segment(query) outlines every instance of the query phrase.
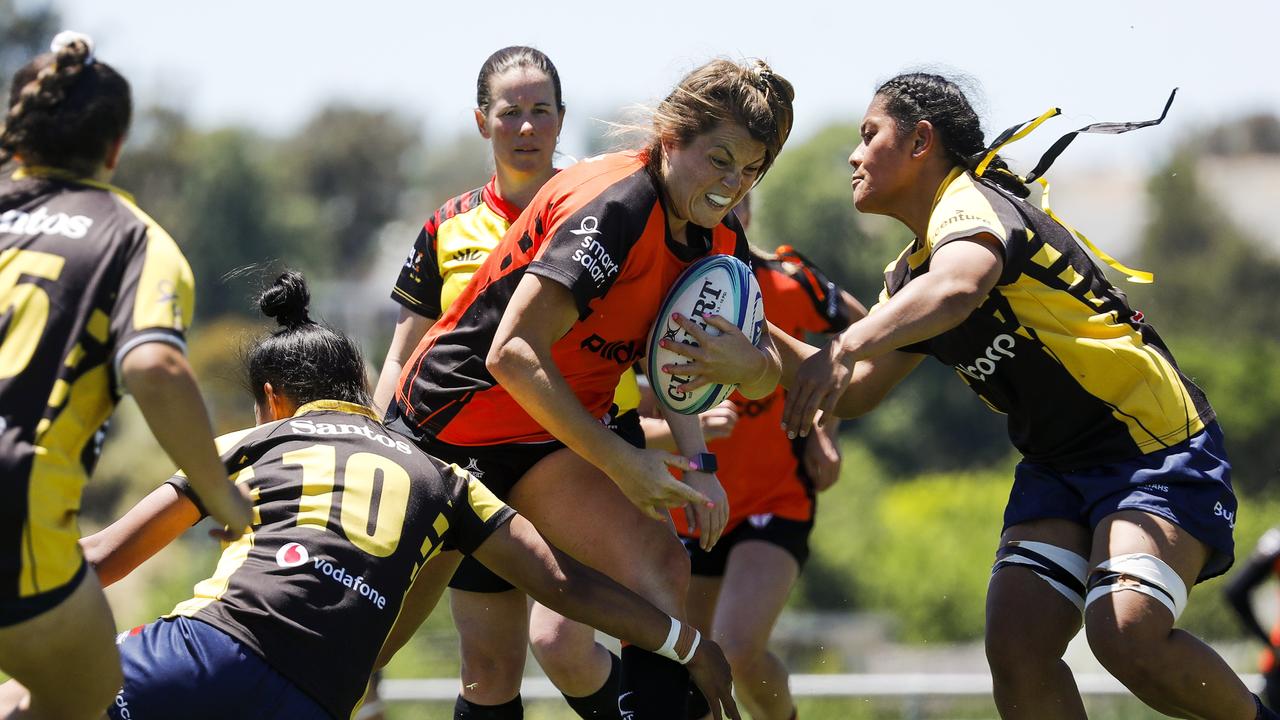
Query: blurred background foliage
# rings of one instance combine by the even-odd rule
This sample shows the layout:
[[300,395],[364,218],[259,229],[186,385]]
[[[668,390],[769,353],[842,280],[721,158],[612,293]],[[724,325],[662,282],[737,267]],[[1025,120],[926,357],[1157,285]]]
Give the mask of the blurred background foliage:
[[[445,199],[485,182],[490,172],[487,145],[477,137],[437,137],[395,111],[334,104],[320,109],[297,131],[281,138],[238,127],[196,127],[178,107],[139,107],[117,179],[176,238],[195,270],[200,294],[190,352],[219,431],[251,424],[251,406],[238,377],[240,347],[263,328],[248,300],[270,271],[288,265],[309,273],[320,311],[362,342],[372,369],[380,364],[397,310],[387,293],[422,221]],[[885,616],[890,638],[909,643],[971,642],[981,637],[985,586],[1014,462],[1002,418],[988,411],[946,367],[927,361],[880,409],[844,428],[846,463],[840,484],[822,496],[811,561],[792,600],[796,611]],[[1280,156],[1280,120],[1256,115],[1185,139],[1147,179],[1147,213],[1134,263],[1157,274],[1154,286],[1119,283],[1168,340],[1184,370],[1209,393],[1226,432],[1242,500],[1237,533],[1238,552],[1247,553],[1266,526],[1280,522],[1280,499],[1272,488],[1280,462],[1280,374],[1279,259],[1248,224],[1240,222],[1207,192],[1202,170],[1211,159]],[[857,140],[855,126],[846,120],[788,146],[756,194],[755,242],[763,246],[794,245],[870,306],[881,290],[883,269],[911,239],[898,223],[856,214],[849,200],[847,157]],[[102,461],[85,498],[85,530],[107,523],[164,479],[171,469],[128,400],[117,413]],[[121,627],[146,621],[186,597],[193,583],[212,569],[216,546],[197,529],[112,592]],[[0,78],[41,48],[59,24],[48,8],[19,12],[11,0],[0,0]],[[456,673],[456,655],[446,609],[442,608],[390,670],[395,677]],[[1242,635],[1220,598],[1220,581],[1198,590],[1180,624],[1215,640]],[[798,669],[849,669],[856,662],[814,652],[790,656]],[[611,146],[602,129],[596,147]]]

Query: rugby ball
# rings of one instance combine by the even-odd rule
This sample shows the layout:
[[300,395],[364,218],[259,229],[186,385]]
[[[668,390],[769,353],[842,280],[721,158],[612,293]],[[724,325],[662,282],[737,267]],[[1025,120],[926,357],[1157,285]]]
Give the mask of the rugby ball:
[[650,384],[659,401],[668,408],[682,414],[691,415],[703,412],[722,402],[735,389],[735,385],[710,384],[691,391],[682,391],[678,388],[690,379],[678,373],[665,373],[660,369],[665,365],[677,365],[687,362],[686,358],[658,345],[663,338],[694,345],[693,338],[670,318],[674,312],[692,320],[712,335],[719,335],[720,331],[706,324],[703,314],[716,314],[736,325],[754,344],[759,342],[764,326],[764,308],[761,290],[751,270],[745,263],[730,255],[711,255],[696,262],[686,269],[669,289],[657,315],[649,337],[646,368]]

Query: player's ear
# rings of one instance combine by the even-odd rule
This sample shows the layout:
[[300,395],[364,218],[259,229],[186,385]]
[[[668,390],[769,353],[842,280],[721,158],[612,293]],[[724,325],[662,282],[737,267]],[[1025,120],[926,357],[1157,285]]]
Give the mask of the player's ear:
[[264,382],[263,387],[264,399],[259,410],[264,417],[259,418],[259,422],[268,422],[291,417],[297,410],[296,404],[283,393],[275,389],[270,382]]
[[484,139],[489,140],[490,136],[487,126],[487,120],[486,113],[479,108],[475,108],[473,111],[477,128],[480,134]]

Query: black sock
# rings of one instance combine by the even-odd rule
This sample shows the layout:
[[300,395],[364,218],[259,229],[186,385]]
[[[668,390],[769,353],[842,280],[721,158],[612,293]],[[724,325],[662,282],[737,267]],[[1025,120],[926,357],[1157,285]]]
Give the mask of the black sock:
[[491,706],[474,704],[459,695],[456,701],[454,711],[454,720],[523,720],[522,698],[518,694],[514,699],[501,705]]
[[710,714],[709,704],[700,690],[691,680],[688,687],[687,713],[685,717],[689,720],[701,720]]
[[602,686],[592,694],[584,697],[577,697],[564,695],[565,700],[578,716],[587,720],[620,720],[621,716],[618,707],[618,702],[620,682],[621,662],[619,657],[610,652],[611,669],[608,677]]
[[1280,716],[1266,707],[1262,702],[1258,695],[1254,694],[1255,706],[1257,710],[1256,720],[1280,720]]
[[619,708],[623,720],[667,720],[686,717],[686,705],[688,697],[689,676],[683,665],[653,653],[629,645],[622,648]]

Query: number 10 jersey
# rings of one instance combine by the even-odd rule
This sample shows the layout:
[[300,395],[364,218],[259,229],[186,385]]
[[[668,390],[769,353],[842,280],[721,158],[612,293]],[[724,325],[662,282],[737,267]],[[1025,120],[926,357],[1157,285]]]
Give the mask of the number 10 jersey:
[[[219,448],[234,481],[250,489],[254,514],[250,533],[225,546],[214,575],[196,585],[193,598],[179,604],[172,612],[208,623],[240,641],[338,717],[348,717],[363,694],[377,656],[399,612],[405,594],[424,563],[444,548],[472,552],[515,513],[466,472],[430,457],[406,439],[382,426],[367,407],[328,400],[309,403],[289,418],[218,438]],[[176,476],[169,481],[198,504],[184,477]]]

